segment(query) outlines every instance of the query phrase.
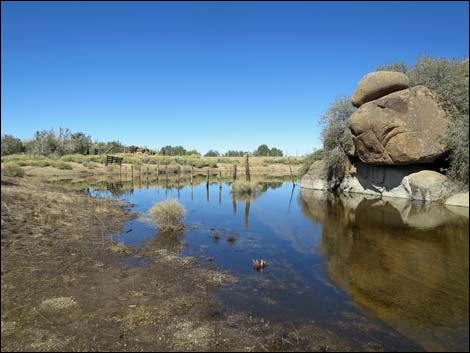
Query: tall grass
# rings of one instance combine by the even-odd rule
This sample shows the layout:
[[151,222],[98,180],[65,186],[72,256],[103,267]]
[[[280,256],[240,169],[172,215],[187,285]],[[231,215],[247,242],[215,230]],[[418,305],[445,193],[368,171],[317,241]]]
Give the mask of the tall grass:
[[24,171],[18,164],[14,163],[5,163],[7,164],[2,164],[1,169],[1,174],[6,176],[17,177],[23,177],[25,173]]

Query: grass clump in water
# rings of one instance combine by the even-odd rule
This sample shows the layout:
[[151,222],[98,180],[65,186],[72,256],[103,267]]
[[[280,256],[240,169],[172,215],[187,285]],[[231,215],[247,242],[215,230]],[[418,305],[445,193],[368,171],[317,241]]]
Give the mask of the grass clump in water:
[[185,214],[185,210],[183,206],[176,200],[165,200],[153,206],[150,212],[155,219],[160,231],[165,232],[171,232],[180,230],[184,228],[183,221]]
[[23,177],[25,173],[23,169],[18,164],[14,163],[8,163],[4,165],[3,165],[1,169],[1,174],[5,176],[18,177]]
[[255,194],[261,190],[260,184],[255,182],[238,181],[232,184],[232,193],[239,195],[248,195]]

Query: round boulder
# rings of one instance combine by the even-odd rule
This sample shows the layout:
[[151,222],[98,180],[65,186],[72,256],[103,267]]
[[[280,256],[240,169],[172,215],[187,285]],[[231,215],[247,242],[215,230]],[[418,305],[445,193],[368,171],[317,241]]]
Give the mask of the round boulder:
[[405,74],[397,72],[387,71],[376,71],[378,72],[373,72],[366,75],[362,78],[352,96],[351,101],[355,107],[359,107],[365,103],[384,96],[390,93],[409,88],[410,84],[409,79]]
[[363,163],[381,165],[404,165],[418,163],[431,163],[448,152],[443,139],[447,135],[448,117],[446,113],[441,107],[436,93],[423,86],[418,86],[403,90],[389,94],[381,98],[364,104],[352,114],[348,121],[355,147],[355,154]]

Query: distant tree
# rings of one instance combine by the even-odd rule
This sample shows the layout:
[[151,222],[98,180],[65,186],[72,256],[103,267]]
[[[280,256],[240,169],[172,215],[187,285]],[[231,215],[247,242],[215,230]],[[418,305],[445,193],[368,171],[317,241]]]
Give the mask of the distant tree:
[[273,147],[274,148],[271,148],[269,152],[269,156],[275,156],[282,157],[283,155],[283,154],[282,150],[281,150],[277,148]]
[[258,156],[268,156],[270,151],[269,147],[265,144],[261,144],[253,153],[253,155]]
[[217,151],[210,149],[212,150],[210,150],[203,156],[208,157],[219,157],[220,155],[221,154]]
[[160,149],[160,153],[161,155],[176,156],[182,156],[186,154],[187,152],[185,148],[181,146],[175,146],[167,145],[169,146],[165,146]]
[[247,153],[243,151],[228,150],[224,155],[224,156],[229,157],[240,157],[245,155]]
[[196,151],[198,150],[192,149],[194,150],[190,150],[186,151],[186,155],[195,155],[200,156],[200,152]]
[[41,131],[36,131],[32,140],[26,142],[25,144],[26,152],[31,154],[44,155],[49,155],[54,154],[57,150],[57,140],[55,134],[53,130],[45,130]]
[[81,132],[77,132],[70,135],[70,141],[72,152],[75,153],[86,154],[88,150],[91,145],[91,137]]
[[6,155],[24,152],[24,146],[21,140],[11,135],[2,135],[1,140],[1,156]]

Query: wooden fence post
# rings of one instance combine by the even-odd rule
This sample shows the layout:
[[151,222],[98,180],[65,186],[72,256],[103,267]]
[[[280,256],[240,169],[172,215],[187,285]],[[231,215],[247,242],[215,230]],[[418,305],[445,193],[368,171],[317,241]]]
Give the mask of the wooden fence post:
[[245,169],[246,181],[251,181],[250,171],[249,169],[249,165],[248,154],[246,154],[245,163]]
[[191,185],[193,185],[193,168],[195,167],[191,166]]
[[233,166],[233,181],[236,181],[237,177],[237,166],[235,163]]

